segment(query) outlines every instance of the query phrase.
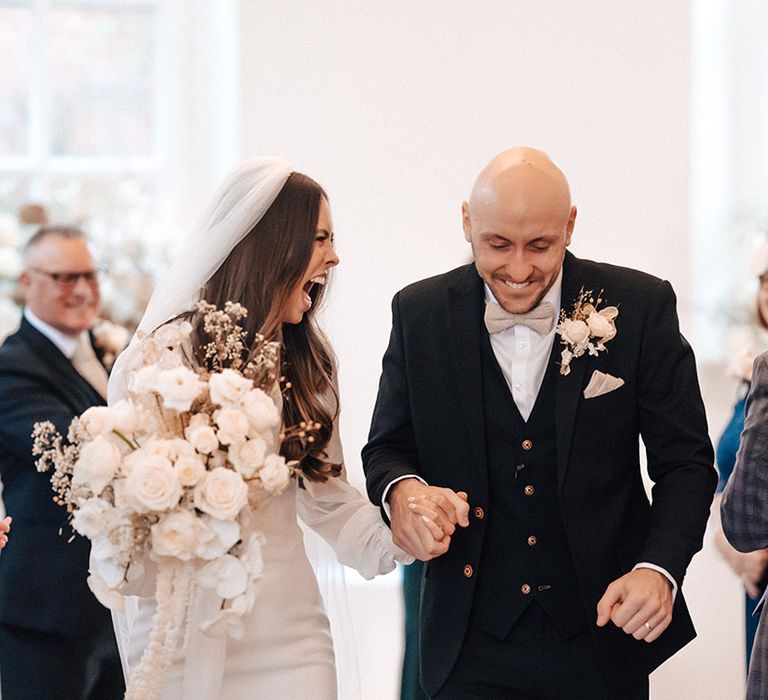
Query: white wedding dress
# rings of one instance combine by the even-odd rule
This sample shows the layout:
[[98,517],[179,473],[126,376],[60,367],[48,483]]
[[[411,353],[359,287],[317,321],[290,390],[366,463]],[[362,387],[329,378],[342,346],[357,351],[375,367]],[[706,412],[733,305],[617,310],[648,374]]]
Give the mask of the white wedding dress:
[[[413,561],[392,543],[390,532],[382,520],[379,511],[341,476],[322,483],[305,482],[307,489],[300,488],[294,479],[286,490],[255,512],[249,527],[260,531],[266,539],[262,551],[264,566],[255,605],[246,618],[244,638],[209,638],[199,630],[199,621],[212,615],[220,602],[214,592],[198,590],[187,627],[186,637],[166,673],[163,700],[251,700],[255,698],[332,700],[355,697],[356,678],[349,678],[345,691],[339,695],[330,627],[316,577],[305,550],[304,534],[296,516],[332,546],[339,561],[358,570],[366,579],[393,570],[396,561]],[[155,605],[153,597],[132,596],[127,599],[126,612],[115,619],[118,641],[126,674],[137,667],[148,642]],[[334,462],[342,459],[337,436],[329,446],[329,458]],[[138,584],[145,594],[151,593],[154,583],[147,578]],[[315,548],[324,543],[310,543]]]

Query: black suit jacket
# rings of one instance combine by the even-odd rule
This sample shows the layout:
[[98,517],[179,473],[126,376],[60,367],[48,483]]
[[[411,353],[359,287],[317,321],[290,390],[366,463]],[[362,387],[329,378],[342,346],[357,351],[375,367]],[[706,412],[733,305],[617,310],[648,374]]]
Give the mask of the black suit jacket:
[[64,436],[72,418],[94,405],[104,405],[104,400],[74,368],[71,363],[49,339],[23,319],[19,331],[7,339],[0,349],[0,476],[3,482],[3,498],[7,512],[14,517],[13,536],[0,556],[0,623],[75,637],[91,635],[111,625],[109,613],[96,600],[86,584],[90,546],[86,539],[74,535],[68,523],[66,509],[54,503],[49,473],[37,473],[32,452],[32,429],[35,421],[50,420]]
[[[559,502],[585,611],[594,620],[596,605],[608,584],[642,561],[664,567],[681,585],[690,559],[701,546],[716,479],[692,350],[679,331],[674,294],[669,283],[637,271],[575,258],[567,252],[563,268],[562,305],[569,312],[581,289],[603,291],[604,305],[618,305],[617,335],[597,357],[586,355],[573,359],[569,376],[557,375],[555,419]],[[379,505],[385,487],[399,476],[416,473],[430,483],[468,492],[470,504],[488,510],[489,500],[480,365],[484,286],[473,264],[404,288],[393,300],[393,329],[387,350],[369,440],[362,453],[370,498]],[[458,530],[448,552],[425,566],[422,613],[422,683],[430,695],[440,690],[455,662],[468,626],[477,576],[464,574],[480,565],[486,519],[472,518],[469,528]],[[643,677],[696,635],[682,597],[678,592],[672,624],[653,644],[636,641],[613,626],[592,630],[607,676],[628,684]],[[582,393],[595,369],[625,379],[624,387],[602,396],[585,400]],[[654,482],[652,506],[647,499],[641,478],[639,437],[646,445],[649,475]]]

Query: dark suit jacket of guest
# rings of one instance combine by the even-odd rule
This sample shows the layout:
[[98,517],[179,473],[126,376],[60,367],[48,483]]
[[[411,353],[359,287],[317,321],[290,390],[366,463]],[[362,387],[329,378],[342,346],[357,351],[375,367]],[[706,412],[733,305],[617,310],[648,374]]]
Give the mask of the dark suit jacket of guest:
[[[596,619],[595,608],[607,585],[642,561],[664,567],[681,585],[691,558],[701,547],[716,479],[692,350],[679,331],[674,294],[668,282],[634,270],[578,259],[566,252],[563,271],[562,304],[568,313],[581,288],[604,293],[605,304],[618,305],[617,335],[599,355],[573,358],[570,375],[556,377],[556,460],[559,504],[577,576],[576,585],[587,616]],[[386,485],[402,475],[417,474],[432,484],[468,492],[471,507],[469,528],[457,530],[448,552],[425,565],[421,635],[422,684],[431,696],[447,681],[468,628],[487,522],[492,501],[489,486],[481,378],[481,338],[484,306],[483,285],[473,264],[404,288],[393,300],[393,322],[369,438],[363,456],[370,498],[379,505]],[[672,625],[653,643],[638,642],[612,624],[591,630],[607,677],[628,685],[643,678],[696,635],[681,592],[677,594]],[[625,379],[624,387],[602,396],[585,400],[582,393],[595,369]],[[639,449],[640,435],[646,446],[649,475],[655,483],[651,506],[642,484]]]
[[65,508],[54,503],[49,474],[36,472],[32,450],[32,432],[35,421],[50,420],[64,436],[72,418],[94,405],[104,405],[104,400],[76,370],[62,352],[44,335],[23,319],[19,330],[0,347],[0,476],[4,484],[3,498],[7,512],[13,516],[13,537],[0,555],[0,623],[73,637],[89,636],[111,625],[110,614],[96,600],[86,584],[90,546],[86,539],[73,535]]
[[[768,352],[756,357],[753,369],[751,386],[746,402],[744,426],[734,468],[723,493],[721,504],[721,515],[723,531],[730,543],[739,551],[746,552],[768,548]],[[768,618],[763,611],[757,630],[749,666],[747,696],[749,700],[762,700],[768,696]],[[760,605],[764,604],[765,593]]]

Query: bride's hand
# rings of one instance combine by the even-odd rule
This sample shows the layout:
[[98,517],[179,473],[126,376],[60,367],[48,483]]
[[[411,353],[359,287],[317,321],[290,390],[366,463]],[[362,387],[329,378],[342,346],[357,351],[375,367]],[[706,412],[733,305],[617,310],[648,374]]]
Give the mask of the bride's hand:
[[12,519],[9,515],[0,521],[0,550],[7,544],[8,540],[7,534],[10,530]]
[[[408,497],[408,507],[412,514],[422,519],[436,540],[442,540],[445,535],[451,536],[455,533],[456,526],[443,516],[435,503],[424,495],[418,497],[414,496]],[[466,502],[467,496],[463,491],[456,494]]]

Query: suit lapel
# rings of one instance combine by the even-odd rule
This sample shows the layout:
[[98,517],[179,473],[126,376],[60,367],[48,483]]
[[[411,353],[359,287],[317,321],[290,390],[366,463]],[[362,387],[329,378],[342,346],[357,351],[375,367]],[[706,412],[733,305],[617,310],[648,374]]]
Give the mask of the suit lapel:
[[[558,374],[557,378],[555,406],[558,488],[562,489],[570,456],[576,414],[582,395],[585,374],[590,358],[587,354],[574,360],[570,363],[571,372],[565,376],[559,373],[559,365],[554,369]],[[567,314],[571,314],[572,306],[583,286],[587,284],[580,273],[579,260],[567,251],[563,271],[561,306]],[[551,361],[559,363],[562,347],[559,336],[555,337]]]
[[53,342],[31,325],[23,318],[18,332],[37,358],[46,368],[54,383],[76,412],[80,412],[91,406],[104,404],[103,399],[93,387],[79,374],[70,361]]
[[448,313],[449,347],[455,370],[455,378],[473,455],[479,468],[479,472],[485,478],[486,449],[482,386],[481,361],[481,334],[484,330],[482,321],[484,306],[482,281],[473,264],[467,268],[466,276],[454,286],[448,289]]

